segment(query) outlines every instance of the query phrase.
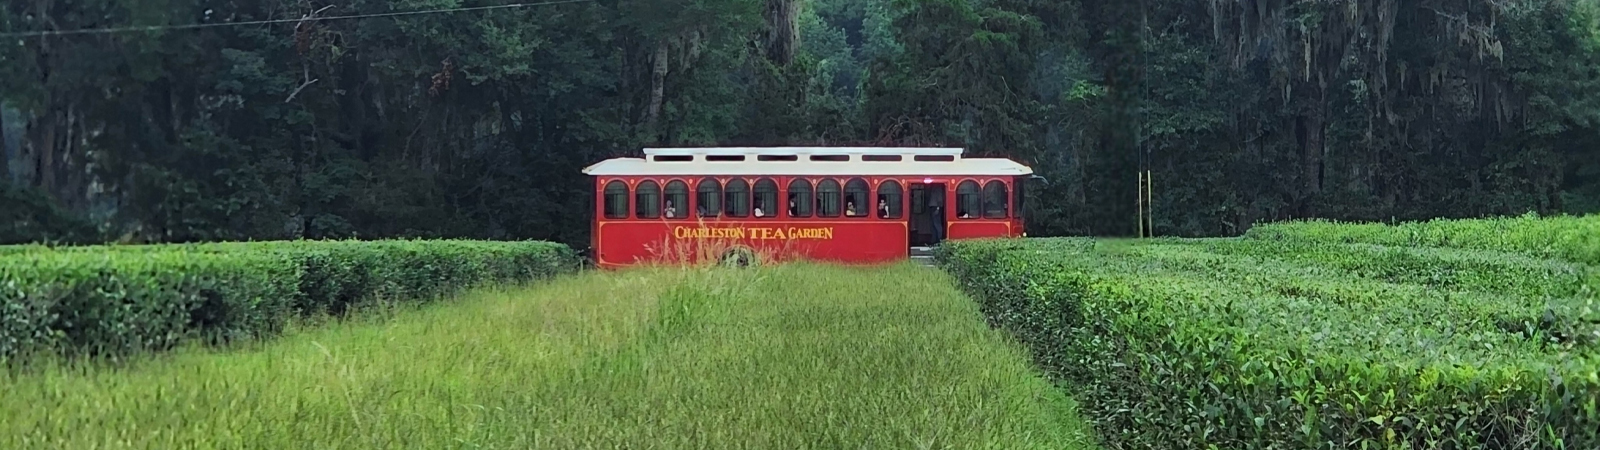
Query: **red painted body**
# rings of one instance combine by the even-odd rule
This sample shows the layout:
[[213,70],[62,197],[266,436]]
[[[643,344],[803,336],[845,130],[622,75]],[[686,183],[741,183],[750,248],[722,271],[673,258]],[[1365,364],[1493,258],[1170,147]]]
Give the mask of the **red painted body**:
[[[665,187],[670,181],[681,181],[689,185],[689,203],[679,211],[696,211],[698,177],[606,176],[596,178],[591,246],[596,264],[602,268],[617,268],[644,263],[679,263],[720,257],[727,249],[741,247],[754,251],[762,262],[803,259],[833,262],[870,264],[903,260],[909,256],[912,213],[910,189],[915,184],[944,184],[942,205],[957,205],[957,186],[967,179],[982,184],[1000,180],[1007,188],[1007,213],[1005,218],[959,218],[955,208],[942,208],[945,239],[1020,237],[1024,234],[1023,219],[1016,211],[1014,188],[1024,177],[862,177],[872,188],[867,198],[875,199],[880,185],[888,179],[901,183],[900,218],[880,218],[876,213],[861,217],[787,217],[786,208],[777,208],[775,217],[698,217],[678,218],[636,218],[636,205],[630,204],[628,218],[605,218],[605,186],[613,181],[626,182],[630,201],[637,201],[635,188],[647,179]],[[797,178],[809,180],[814,186],[823,179],[833,179],[843,185],[853,177],[753,175],[744,177],[713,176],[722,187],[734,179],[742,179],[753,185],[762,178],[776,181],[780,202],[788,198],[790,182]]]

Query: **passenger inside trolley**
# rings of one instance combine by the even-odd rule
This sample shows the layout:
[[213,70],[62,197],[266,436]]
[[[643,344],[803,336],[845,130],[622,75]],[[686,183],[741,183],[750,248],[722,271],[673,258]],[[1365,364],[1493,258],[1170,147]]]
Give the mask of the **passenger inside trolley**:
[[675,211],[676,211],[673,203],[671,200],[667,200],[665,203],[664,213],[666,218],[677,218]]

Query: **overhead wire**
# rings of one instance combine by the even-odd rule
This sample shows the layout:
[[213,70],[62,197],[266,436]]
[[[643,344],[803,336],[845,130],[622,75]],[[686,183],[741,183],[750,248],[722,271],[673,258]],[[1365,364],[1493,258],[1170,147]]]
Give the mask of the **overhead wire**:
[[377,18],[450,13],[532,7],[591,2],[597,0],[554,0],[541,2],[516,3],[512,4],[393,12],[318,17],[310,16],[295,18],[226,22],[167,25],[133,26],[63,30],[46,30],[0,33],[0,38],[26,38],[51,36],[165,31],[238,26],[261,25]]

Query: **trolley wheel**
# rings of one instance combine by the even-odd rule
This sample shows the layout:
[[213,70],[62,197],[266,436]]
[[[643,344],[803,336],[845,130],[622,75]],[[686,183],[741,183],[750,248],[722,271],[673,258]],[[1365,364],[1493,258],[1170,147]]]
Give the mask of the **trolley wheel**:
[[726,250],[720,258],[721,265],[731,267],[738,267],[742,268],[757,265],[759,261],[756,254],[751,249],[741,247]]

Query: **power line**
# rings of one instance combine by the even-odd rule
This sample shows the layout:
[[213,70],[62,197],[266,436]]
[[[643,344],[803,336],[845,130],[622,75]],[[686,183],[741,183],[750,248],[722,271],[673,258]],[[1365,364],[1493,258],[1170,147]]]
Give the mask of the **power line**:
[[392,17],[418,15],[477,11],[531,7],[590,2],[596,0],[556,0],[543,2],[455,8],[337,16],[263,20],[176,25],[136,26],[123,27],[36,31],[0,33],[0,38],[21,38],[51,36],[93,34],[110,34],[115,33],[197,29],[218,27],[275,24]]

